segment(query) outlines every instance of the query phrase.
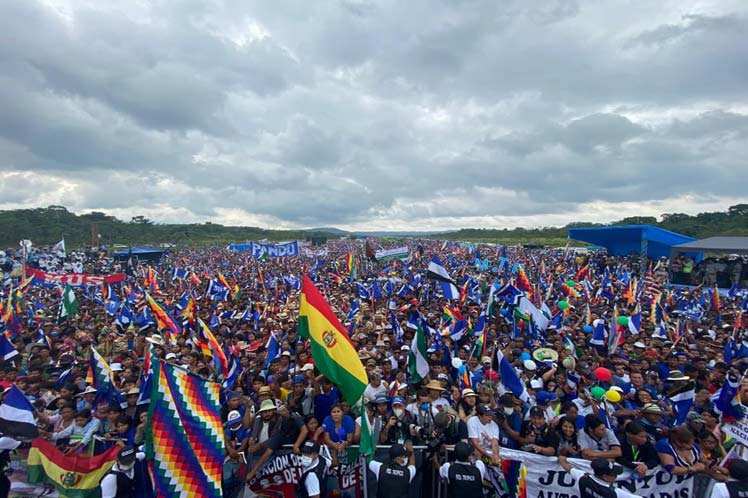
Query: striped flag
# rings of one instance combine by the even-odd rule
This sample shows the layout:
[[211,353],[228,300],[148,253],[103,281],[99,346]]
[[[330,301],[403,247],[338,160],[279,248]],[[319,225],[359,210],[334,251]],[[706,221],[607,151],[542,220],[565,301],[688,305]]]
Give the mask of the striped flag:
[[328,304],[306,274],[303,280],[300,302],[298,328],[299,334],[310,341],[310,346],[315,365],[325,377],[338,386],[345,400],[351,404],[355,404],[361,396],[368,383],[368,377],[354,347],[347,336],[343,326]]
[[203,379],[164,362],[155,360],[146,431],[145,443],[149,470],[152,476],[156,496],[160,498],[185,498],[197,496],[211,498],[222,498],[221,480],[225,455],[224,430],[221,422],[219,397],[220,385]]
[[223,350],[215,337],[212,333],[209,327],[205,324],[203,320],[198,318],[198,322],[199,326],[198,331],[198,335],[201,340],[208,348],[209,352],[208,356],[212,357],[215,368],[221,374],[222,378],[226,378],[229,368],[229,362]]
[[34,438],[38,436],[38,430],[35,419],[35,409],[17,386],[13,385],[9,389],[6,394],[0,407],[0,424],[4,436],[14,438]]
[[116,445],[101,454],[91,457],[78,454],[68,455],[57,449],[53,443],[37,438],[32,443],[28,456],[27,465],[28,479],[30,483],[50,482],[62,496],[81,498],[93,498],[101,496],[100,482],[104,476],[112,467],[116,461],[120,448]]
[[416,331],[411,347],[407,363],[408,373],[412,383],[416,383],[422,381],[429,371],[429,367],[427,357],[427,344],[424,329],[419,325]]
[[177,336],[181,334],[181,329],[174,319],[153,299],[150,295],[146,294],[146,300],[156,319],[158,325],[158,329],[162,331],[166,329],[168,337],[167,342],[175,341]]
[[68,285],[66,285],[63,291],[59,311],[58,321],[61,322],[69,319],[76,314],[78,307],[78,303],[72,287]]

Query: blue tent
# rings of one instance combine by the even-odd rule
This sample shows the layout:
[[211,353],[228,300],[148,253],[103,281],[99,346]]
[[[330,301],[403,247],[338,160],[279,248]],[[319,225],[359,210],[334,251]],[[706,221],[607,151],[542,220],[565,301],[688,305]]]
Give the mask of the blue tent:
[[645,251],[649,258],[669,257],[673,246],[696,240],[690,237],[649,225],[624,225],[616,226],[581,228],[568,228],[568,238],[585,242],[606,248],[608,253],[614,255],[625,255],[633,253],[640,254]]
[[139,260],[145,260],[152,261],[160,259],[163,254],[167,252],[167,250],[163,249],[148,247],[134,247],[113,253],[114,259],[124,260],[128,259],[131,255]]

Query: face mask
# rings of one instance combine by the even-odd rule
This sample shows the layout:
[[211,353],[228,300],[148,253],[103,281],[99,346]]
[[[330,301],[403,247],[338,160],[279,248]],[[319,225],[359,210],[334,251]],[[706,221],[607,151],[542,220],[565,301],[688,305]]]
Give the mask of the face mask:
[[514,413],[514,408],[510,407],[504,407],[504,412],[506,415],[510,415]]
[[398,408],[394,408],[393,411],[394,415],[399,418],[403,415],[403,410]]
[[420,405],[420,409],[425,411],[429,409],[429,403],[421,403]]
[[306,467],[312,463],[312,458],[306,455],[302,455],[300,459],[302,465]]
[[134,463],[131,464],[126,466],[121,464],[119,465],[120,469],[124,471],[128,471],[132,469],[134,467]]

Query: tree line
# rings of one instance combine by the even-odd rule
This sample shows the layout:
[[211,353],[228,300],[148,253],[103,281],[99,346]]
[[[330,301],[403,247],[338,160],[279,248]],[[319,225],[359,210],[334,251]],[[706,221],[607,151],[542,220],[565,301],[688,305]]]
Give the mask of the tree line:
[[[97,224],[100,244],[105,245],[121,244],[125,246],[163,243],[197,245],[217,245],[248,240],[267,239],[273,241],[308,239],[312,236],[333,239],[349,233],[336,230],[334,233],[299,230],[270,230],[257,227],[245,227],[227,226],[208,222],[199,224],[164,224],[156,223],[142,215],[132,217],[128,222],[97,211],[79,215],[71,212],[62,206],[51,205],[46,207],[0,211],[0,245],[7,247],[16,247],[21,239],[29,239],[37,245],[55,244],[64,236],[68,247],[78,247],[90,244],[92,240],[91,224]],[[657,217],[628,217],[610,224],[614,225],[649,224],[696,238],[716,236],[748,236],[748,204],[740,204],[729,207],[725,212],[708,212],[691,215],[680,213],[667,213]],[[536,243],[554,245],[566,244],[567,228],[605,226],[609,224],[571,223],[565,227],[519,228],[468,228],[428,236],[435,239],[495,242],[511,244],[524,243]]]

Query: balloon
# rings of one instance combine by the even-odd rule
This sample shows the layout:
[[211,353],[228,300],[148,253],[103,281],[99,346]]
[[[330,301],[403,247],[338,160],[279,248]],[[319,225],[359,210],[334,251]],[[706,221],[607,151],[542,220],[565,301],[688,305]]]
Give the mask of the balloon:
[[527,352],[523,352],[522,354],[521,352],[520,359],[523,361],[532,359],[531,355]]
[[601,399],[605,396],[605,389],[599,386],[595,386],[591,388],[590,392],[592,396],[596,399],[600,400]]
[[599,367],[594,370],[594,375],[599,381],[604,382],[608,382],[612,379],[612,374],[610,370],[603,367]]
[[558,301],[557,305],[560,310],[565,310],[567,307],[568,309],[568,302],[564,300],[559,300],[561,301]]
[[458,369],[462,366],[463,363],[461,359],[456,357],[454,358],[453,358],[451,363],[453,368]]
[[617,319],[617,320],[618,325],[625,326],[623,327],[628,326],[629,321],[628,317],[624,316],[619,316]]
[[586,325],[583,327],[583,331],[586,333],[592,333],[594,329],[593,328],[591,325]]
[[607,400],[611,402],[616,403],[620,402],[622,398],[620,393],[614,390],[609,390],[605,392],[605,396]]
[[573,279],[572,281],[571,279],[566,282],[566,285],[571,288],[575,287],[576,284]]

